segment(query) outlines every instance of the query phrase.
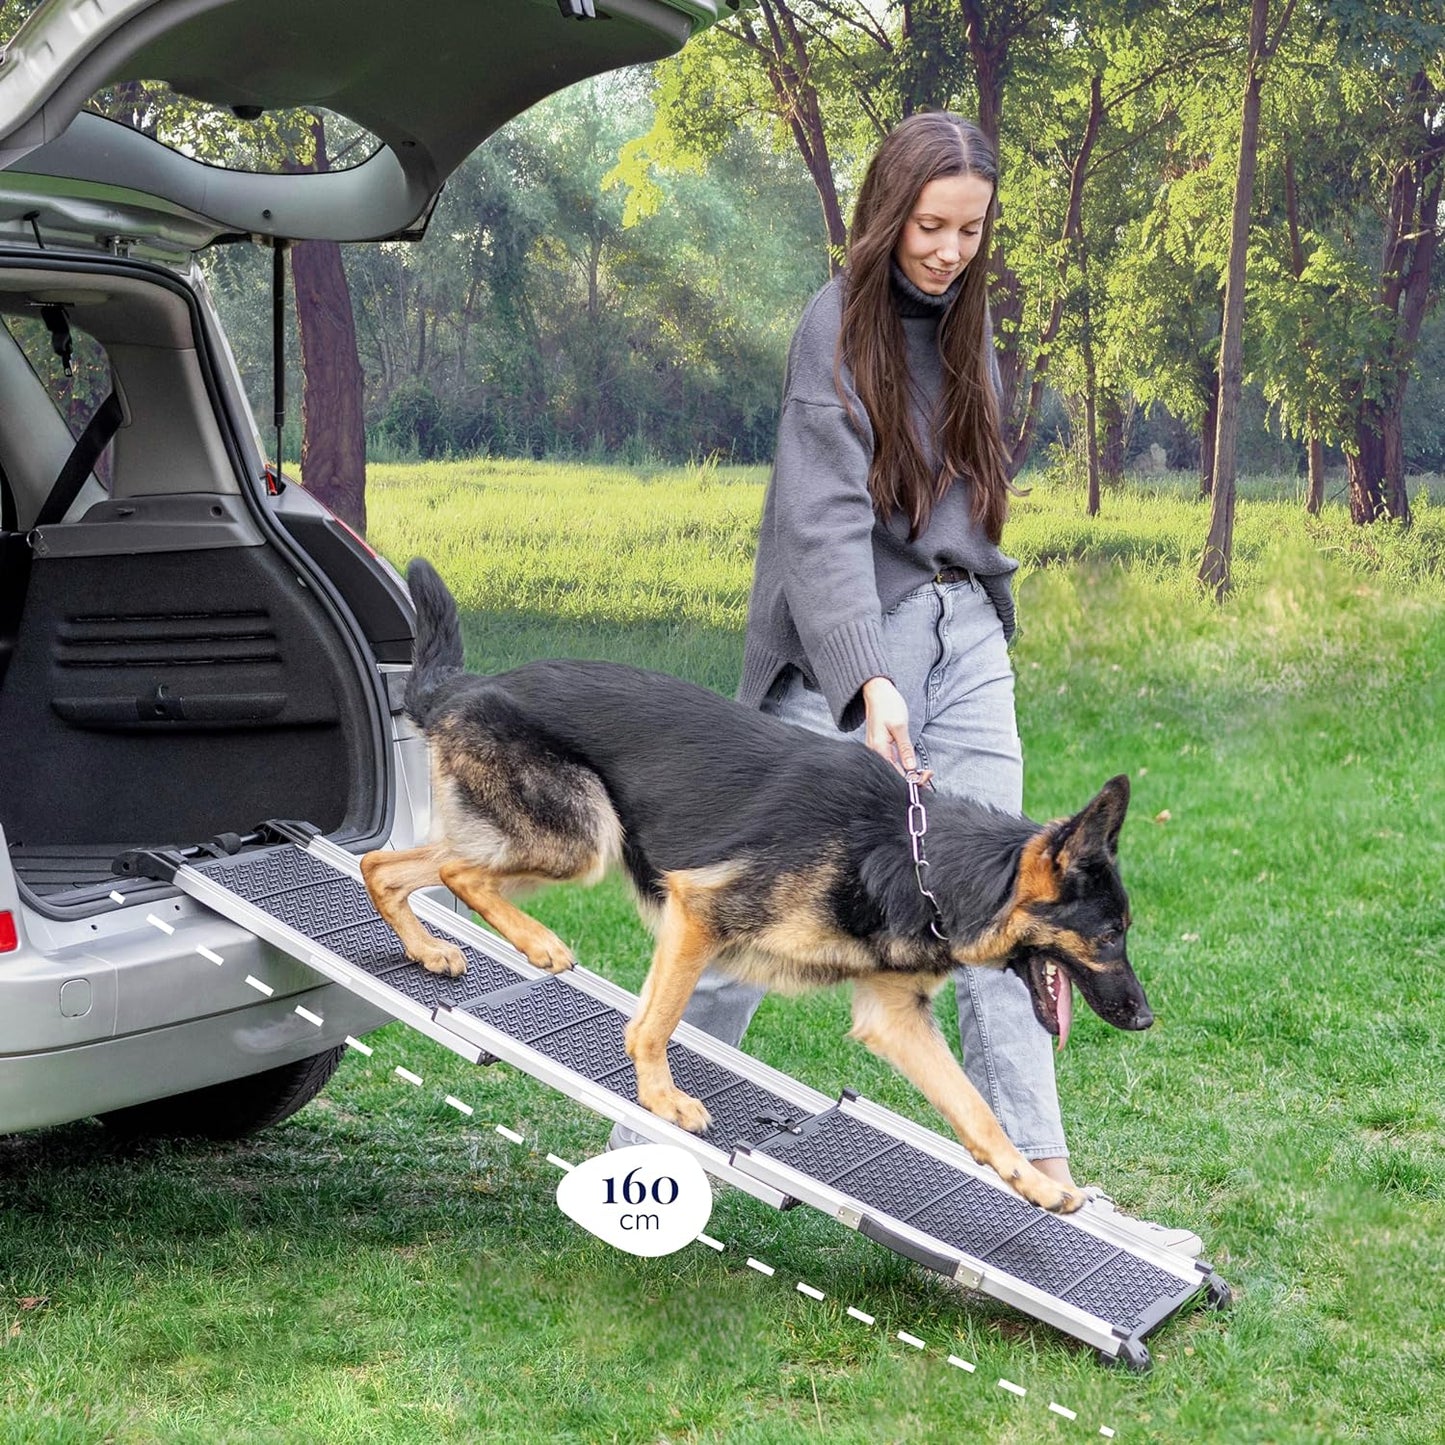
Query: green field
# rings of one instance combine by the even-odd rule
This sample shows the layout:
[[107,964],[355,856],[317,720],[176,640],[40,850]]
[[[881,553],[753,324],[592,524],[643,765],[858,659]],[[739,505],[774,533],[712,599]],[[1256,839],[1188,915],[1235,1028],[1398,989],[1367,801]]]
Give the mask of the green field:
[[[1031,815],[1072,812],[1113,772],[1130,773],[1135,797],[1120,849],[1136,922],[1129,949],[1159,1019],[1147,1034],[1123,1035],[1081,1010],[1059,1076],[1076,1172],[1142,1215],[1195,1228],[1240,1298],[1231,1311],[1177,1316],[1150,1341],[1156,1368],[1142,1379],[1109,1369],[1050,1329],[951,1289],[840,1227],[722,1190],[708,1232],[727,1245],[644,1262],[610,1249],[559,1214],[549,1152],[575,1161],[602,1148],[606,1123],[503,1066],[480,1072],[397,1026],[370,1037],[375,1056],[350,1055],[321,1100],[281,1127],[238,1146],[158,1145],[114,1153],[90,1123],[0,1141],[0,1441],[1070,1441],[1282,1441],[1437,1441],[1445,1436],[1445,1050],[1445,800],[1445,511],[1422,485],[1414,530],[1354,529],[1337,506],[1317,521],[1255,483],[1238,512],[1236,594],[1223,609],[1199,599],[1191,577],[1208,516],[1185,482],[1106,493],[1100,519],[1085,518],[1078,497],[1041,480],[1016,506],[1006,544],[1024,560],[1016,660]],[[641,476],[613,469],[494,462],[373,469],[371,538],[396,562],[428,554],[462,600],[471,665],[486,669],[545,654],[609,656],[661,667],[732,689],[763,477],[702,466]],[[847,1086],[938,1126],[908,1085],[846,1039],[845,996],[765,1001],[748,1047],[827,1094]],[[594,968],[635,988],[649,945],[620,886],[540,895],[534,908]],[[476,1107],[468,1121],[442,1101],[450,1092]],[[399,1063],[425,1078],[420,1090],[393,1076]]]

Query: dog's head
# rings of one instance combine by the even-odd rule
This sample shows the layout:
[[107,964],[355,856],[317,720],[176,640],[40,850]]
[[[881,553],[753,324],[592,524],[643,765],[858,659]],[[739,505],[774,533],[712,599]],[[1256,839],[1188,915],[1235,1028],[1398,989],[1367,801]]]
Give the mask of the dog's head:
[[1118,870],[1117,845],[1129,800],[1129,777],[1122,775],[1112,778],[1080,813],[1048,825],[1024,846],[1008,929],[1014,942],[1003,963],[1027,982],[1038,1021],[1064,1043],[1072,1017],[1071,985],[1077,985],[1090,1007],[1105,1021],[1121,1029],[1140,1030],[1151,1026],[1154,1017],[1126,954],[1126,934],[1130,924],[1129,902]]

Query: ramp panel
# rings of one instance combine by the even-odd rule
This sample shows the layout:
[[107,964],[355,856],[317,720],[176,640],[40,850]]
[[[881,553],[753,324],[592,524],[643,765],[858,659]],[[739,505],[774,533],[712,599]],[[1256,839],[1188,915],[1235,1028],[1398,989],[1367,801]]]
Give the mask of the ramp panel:
[[419,894],[412,905],[429,928],[461,946],[468,968],[459,979],[433,974],[406,959],[397,937],[371,906],[354,857],[319,837],[232,857],[173,865],[175,885],[475,1063],[503,1059],[644,1136],[689,1148],[707,1171],[779,1208],[806,1202],[908,1258],[1015,1307],[1141,1369],[1149,1364],[1142,1338],[1207,1287],[1213,1300],[1224,1288],[1207,1265],[1116,1238],[1097,1220],[1051,1215],[1016,1196],[955,1143],[847,1092],[838,1103],[683,1024],[668,1049],[677,1085],[703,1100],[714,1118],[707,1134],[694,1137],[637,1105],[635,1072],[623,1046],[623,1030],[637,1003],[635,997],[581,968],[556,976],[541,974],[508,944]]

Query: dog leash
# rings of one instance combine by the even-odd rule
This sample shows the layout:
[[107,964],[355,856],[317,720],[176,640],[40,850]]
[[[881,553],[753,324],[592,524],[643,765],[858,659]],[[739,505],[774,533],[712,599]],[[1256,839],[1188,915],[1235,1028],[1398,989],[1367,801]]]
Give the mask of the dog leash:
[[931,783],[932,769],[924,771],[915,768],[904,772],[909,792],[909,806],[907,816],[907,824],[917,884],[920,892],[932,906],[934,918],[930,920],[930,928],[934,936],[946,944],[949,940],[942,927],[942,913],[935,896],[925,883],[923,873],[929,867],[924,848],[924,838],[927,828],[927,815],[921,799],[920,788]]

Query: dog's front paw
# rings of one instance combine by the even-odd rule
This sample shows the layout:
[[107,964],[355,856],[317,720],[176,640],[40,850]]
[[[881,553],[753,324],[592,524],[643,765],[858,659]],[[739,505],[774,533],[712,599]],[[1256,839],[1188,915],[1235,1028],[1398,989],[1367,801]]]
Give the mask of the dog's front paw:
[[639,1095],[639,1101],[654,1114],[694,1134],[703,1134],[711,1124],[711,1115],[701,1101],[673,1087],[668,1089],[651,1092],[645,1096]]
[[535,931],[529,930],[524,938],[518,941],[521,950],[530,963],[545,971],[555,974],[569,970],[575,966],[575,957],[570,949],[550,930],[537,924]]
[[451,977],[459,977],[466,972],[467,964],[462,951],[455,945],[433,939],[426,947],[420,948],[412,955],[414,960],[431,972]]
[[1053,1213],[1071,1213],[1082,1207],[1085,1197],[1081,1190],[1067,1187],[1053,1180],[1025,1161],[1004,1177],[1007,1183],[1026,1200]]

